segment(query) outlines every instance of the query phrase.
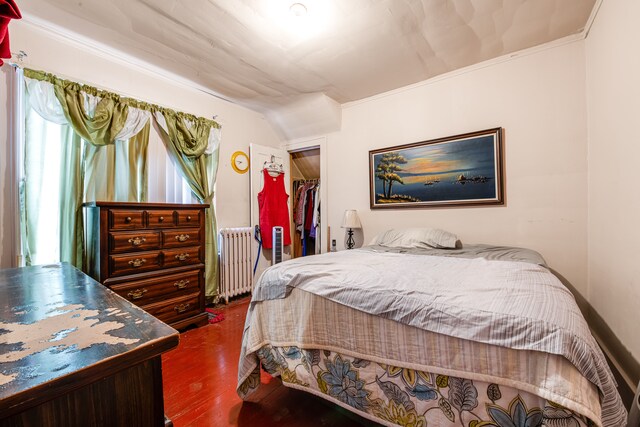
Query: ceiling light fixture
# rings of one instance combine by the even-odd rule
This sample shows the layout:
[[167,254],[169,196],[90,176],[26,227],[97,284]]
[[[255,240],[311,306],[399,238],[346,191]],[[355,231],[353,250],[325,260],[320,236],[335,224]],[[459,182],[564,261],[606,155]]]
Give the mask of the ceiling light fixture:
[[271,0],[258,2],[261,6],[260,12],[265,18],[265,33],[273,32],[273,37],[280,38],[281,45],[290,47],[300,43],[309,41],[327,32],[335,19],[331,19],[334,13],[334,1],[324,0]]
[[292,15],[296,17],[301,17],[306,15],[307,13],[307,9],[305,5],[301,3],[293,3],[290,7],[289,9]]

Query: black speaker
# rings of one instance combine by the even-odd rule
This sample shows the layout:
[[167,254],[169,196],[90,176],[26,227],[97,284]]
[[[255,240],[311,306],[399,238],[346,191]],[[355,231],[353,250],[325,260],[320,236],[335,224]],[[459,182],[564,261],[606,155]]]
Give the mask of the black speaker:
[[282,262],[283,256],[283,227],[279,226],[274,226],[272,230],[272,265]]

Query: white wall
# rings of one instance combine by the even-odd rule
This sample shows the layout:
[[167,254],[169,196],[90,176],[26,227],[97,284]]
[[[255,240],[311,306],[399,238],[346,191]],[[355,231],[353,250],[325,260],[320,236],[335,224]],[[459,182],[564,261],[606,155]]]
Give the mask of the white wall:
[[[10,28],[12,52],[23,50],[28,54],[24,67],[47,71],[67,78],[84,82],[125,95],[204,117],[217,116],[216,120],[223,126],[217,189],[217,214],[219,226],[249,226],[249,174],[239,175],[232,170],[229,159],[235,150],[248,151],[249,144],[253,142],[270,146],[279,146],[281,142],[271,127],[262,115],[164,77],[104,53],[91,50],[87,47],[23,21],[12,21]],[[3,152],[8,147],[7,138],[4,131],[7,109],[3,108],[0,117],[0,142]],[[0,73],[1,105],[6,106],[5,96],[6,73]],[[2,230],[2,246],[0,256],[2,267],[6,267],[4,254],[7,241],[5,237],[6,230]],[[3,155],[0,167],[0,172],[4,171],[6,159]],[[156,175],[150,179],[159,179]]]
[[[344,106],[341,132],[330,135],[328,167],[331,238],[337,239],[339,248],[344,242],[344,230],[339,227],[344,209],[357,209],[363,224],[364,242],[368,242],[376,233],[391,227],[424,226],[439,227],[458,234],[463,243],[488,243],[527,247],[540,251],[552,268],[564,276],[582,293],[586,293],[587,164],[584,42],[573,42],[481,68],[439,79]],[[387,210],[369,210],[368,150],[498,127],[505,128],[506,207]]]
[[640,58],[638,54],[640,3],[636,0],[604,1],[586,40],[586,62],[589,142],[588,147],[589,181],[588,230],[589,301],[636,359],[640,360],[640,273],[638,242],[640,242],[640,191],[638,186],[640,182]]

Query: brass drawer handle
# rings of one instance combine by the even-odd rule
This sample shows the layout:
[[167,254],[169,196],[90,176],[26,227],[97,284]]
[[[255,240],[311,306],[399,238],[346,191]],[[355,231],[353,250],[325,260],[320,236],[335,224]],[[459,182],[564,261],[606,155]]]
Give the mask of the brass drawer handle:
[[132,300],[136,300],[142,298],[145,293],[147,293],[147,289],[143,288],[144,289],[137,289],[133,291],[129,292],[128,292],[127,296]]
[[130,223],[132,220],[133,219],[129,216],[128,215],[125,219],[125,223]]
[[158,219],[159,222],[163,222],[164,221],[164,217],[162,216],[161,215]]
[[175,239],[179,241],[179,242],[183,242],[187,241],[190,237],[190,235],[188,234],[182,234],[175,236]]
[[129,261],[129,265],[130,265],[133,267],[139,267],[146,263],[146,259],[142,259],[138,258],[139,259],[136,259]]
[[135,237],[131,238],[127,241],[130,243],[134,246],[138,246],[145,242],[146,242],[146,238],[142,237]]
[[181,280],[179,281],[174,283],[174,286],[178,289],[183,289],[187,287],[189,283],[189,280]]
[[192,217],[191,216],[187,216],[186,219],[187,221],[191,221]]
[[175,258],[180,261],[184,261],[188,259],[189,258],[189,254],[187,253],[182,253],[177,255],[176,254]]
[[177,313],[182,313],[186,311],[189,308],[190,304],[188,303],[184,304],[180,304],[179,306],[175,306],[174,309],[175,311],[176,309]]

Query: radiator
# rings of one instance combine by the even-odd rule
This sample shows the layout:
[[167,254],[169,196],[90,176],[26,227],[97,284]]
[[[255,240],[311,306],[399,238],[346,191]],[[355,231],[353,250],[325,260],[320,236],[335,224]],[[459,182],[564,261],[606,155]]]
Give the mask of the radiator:
[[252,231],[251,227],[242,227],[240,228],[224,228],[220,230],[219,246],[220,258],[220,281],[219,298],[224,298],[227,304],[230,297],[251,292],[253,281],[251,254]]

